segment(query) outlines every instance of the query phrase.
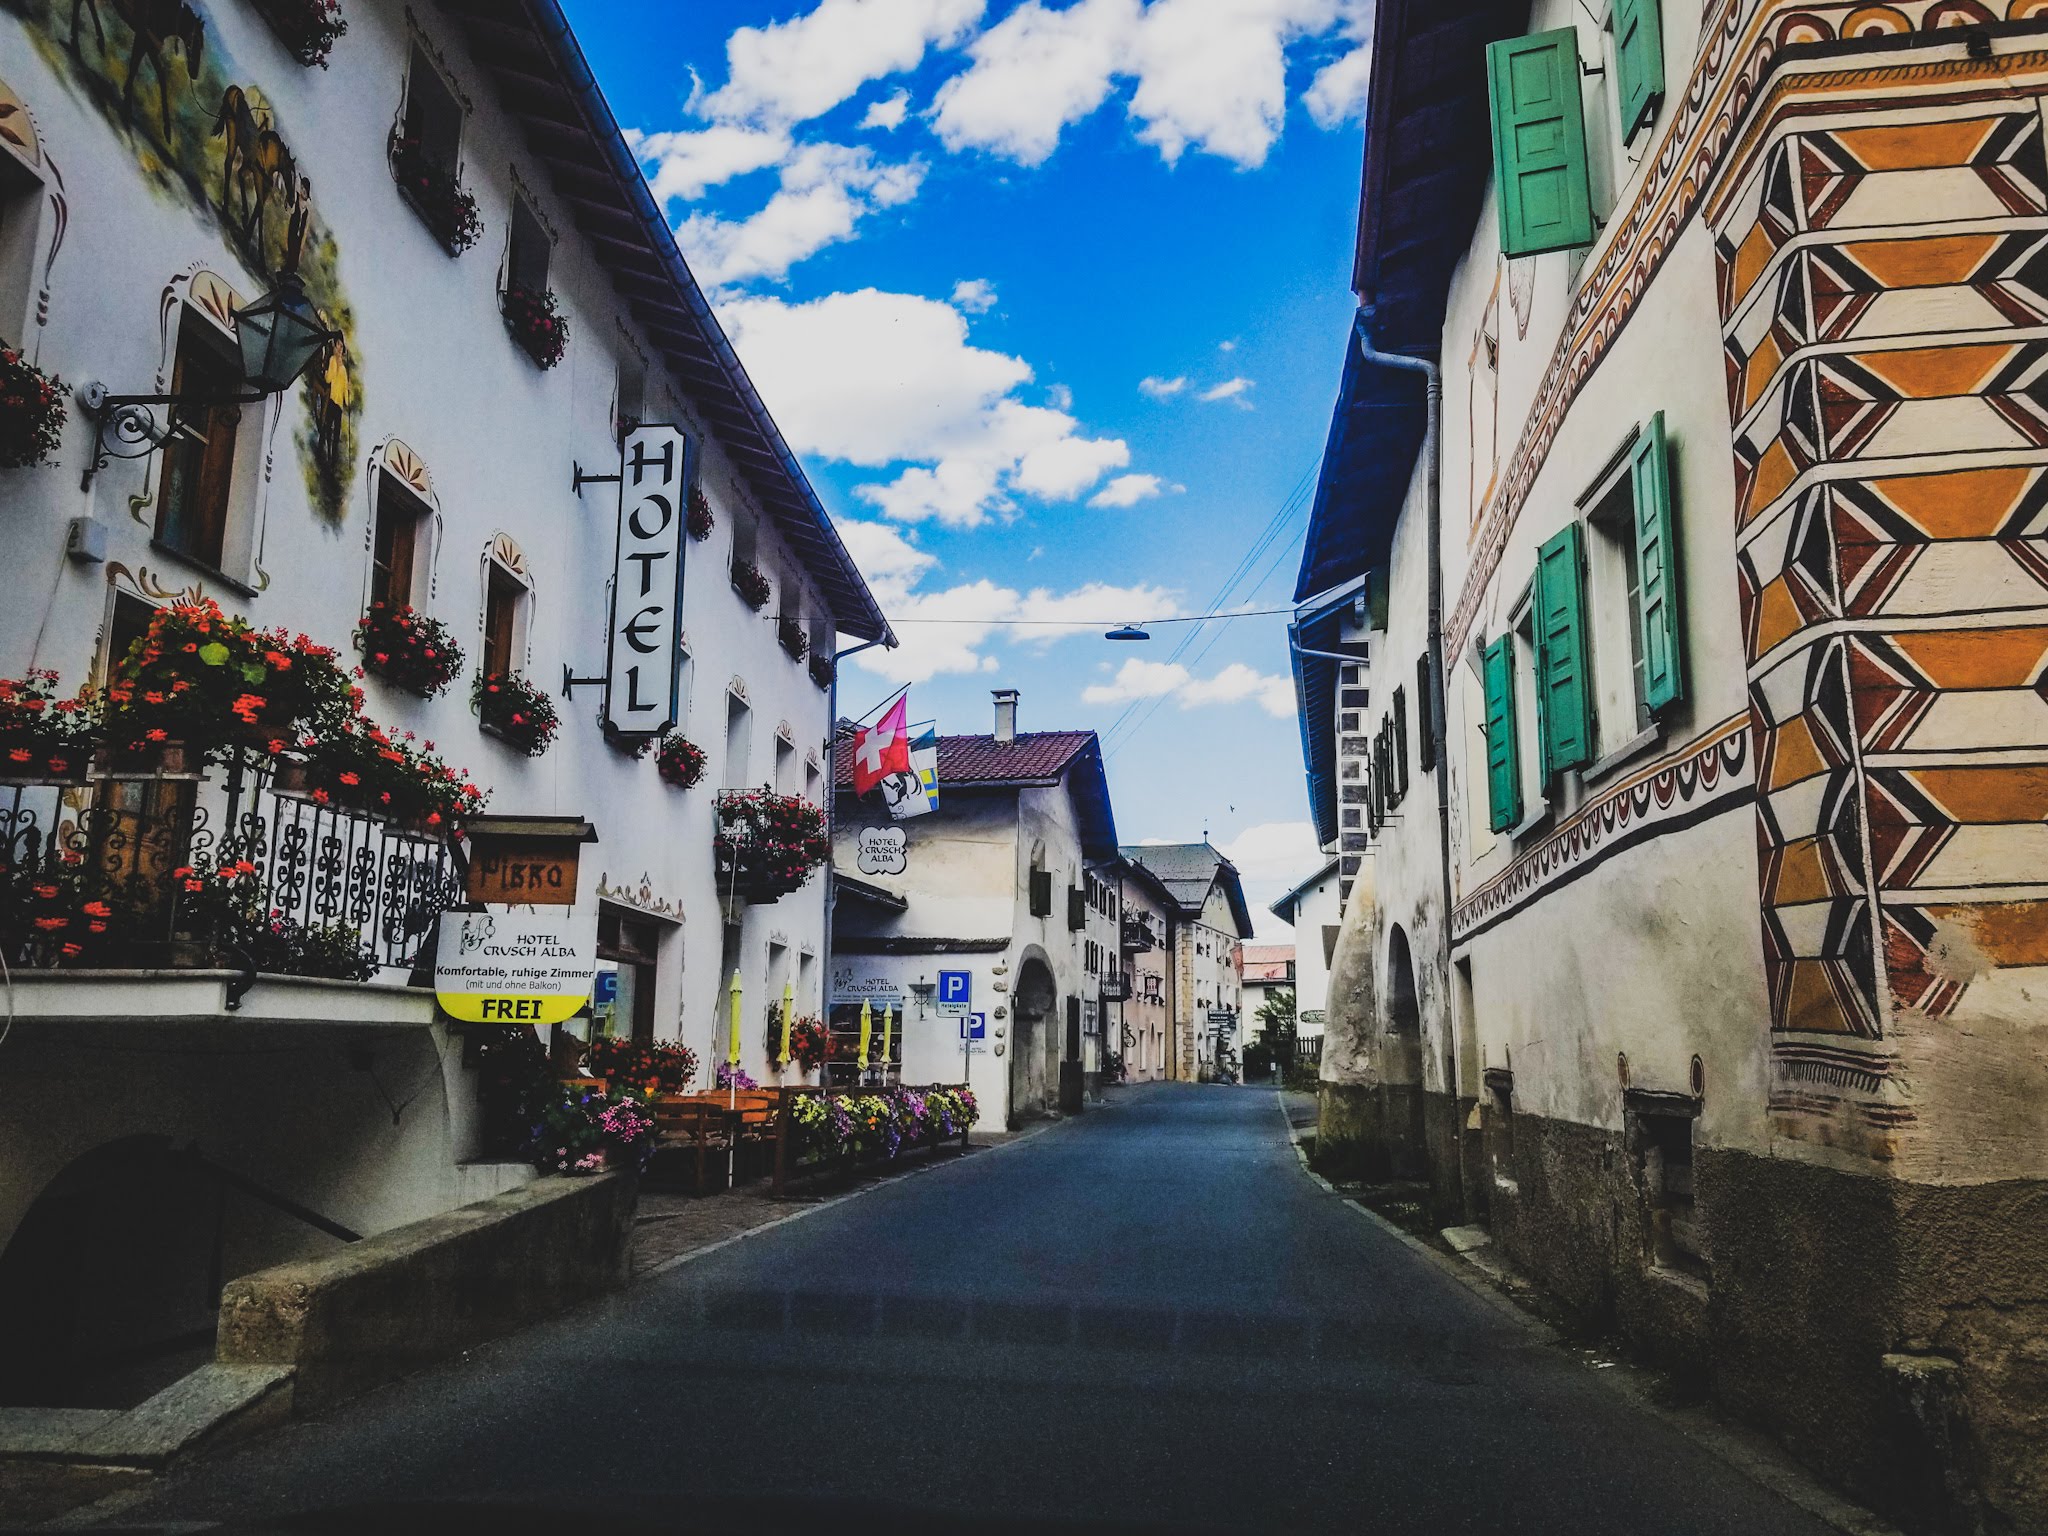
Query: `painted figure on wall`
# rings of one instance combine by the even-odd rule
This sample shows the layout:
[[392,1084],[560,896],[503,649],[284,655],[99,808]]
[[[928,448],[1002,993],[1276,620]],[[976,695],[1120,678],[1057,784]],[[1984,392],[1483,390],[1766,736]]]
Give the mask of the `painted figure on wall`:
[[342,339],[323,367],[309,370],[299,389],[304,416],[293,437],[314,514],[336,524],[343,519],[353,472],[363,395],[354,354],[354,315],[340,281],[335,236],[311,205],[307,170],[290,147],[284,124],[259,87],[241,75],[205,5],[179,0],[0,0],[0,9],[18,17],[49,64],[88,101],[126,143],[145,184],[216,225],[260,289],[283,268],[290,228],[301,211],[307,216],[299,272],[309,296]]

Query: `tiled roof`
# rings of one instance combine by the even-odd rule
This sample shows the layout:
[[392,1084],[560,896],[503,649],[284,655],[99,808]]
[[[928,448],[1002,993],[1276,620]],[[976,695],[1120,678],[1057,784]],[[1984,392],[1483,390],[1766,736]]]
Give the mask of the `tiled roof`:
[[1205,841],[1193,844],[1154,844],[1124,845],[1119,851],[1127,861],[1143,866],[1166,888],[1188,918],[1199,915],[1211,889],[1219,880],[1223,884],[1240,937],[1249,936],[1252,926],[1236,868],[1226,856]]
[[[942,789],[946,785],[1048,783],[1056,781],[1072,760],[1093,742],[1094,733],[1085,731],[1020,733],[1010,742],[999,742],[991,735],[941,736],[938,741],[938,779]],[[852,788],[852,739],[841,740],[836,755],[836,784],[841,792]]]
[[1267,944],[1263,945],[1246,945],[1243,949],[1243,963],[1248,968],[1256,964],[1284,964],[1297,958],[1295,946],[1291,944]]

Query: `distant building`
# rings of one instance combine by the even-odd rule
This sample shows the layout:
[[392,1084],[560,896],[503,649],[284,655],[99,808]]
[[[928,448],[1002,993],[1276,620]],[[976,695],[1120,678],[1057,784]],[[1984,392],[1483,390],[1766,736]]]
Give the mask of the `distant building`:
[[1244,1040],[1258,1039],[1266,1031],[1259,1010],[1278,993],[1294,993],[1296,978],[1295,946],[1291,944],[1248,944],[1242,947],[1241,975]]
[[[1091,922],[1090,869],[1116,857],[1115,831],[1099,741],[1090,731],[1018,732],[1016,692],[997,693],[995,730],[988,734],[941,736],[938,743],[939,812],[896,822],[878,800],[852,794],[850,735],[839,740],[829,1020],[838,1042],[854,1041],[864,1001],[874,1021],[892,1007],[901,1030],[895,1061],[904,1081],[958,1081],[965,1070],[991,1124],[1013,1123],[1064,1102],[1075,1108],[1090,1061],[1100,1061],[1101,975],[1088,971],[1088,943],[1107,944],[1108,921]],[[971,978],[971,1012],[986,1031],[969,1054],[957,1018],[939,1012],[932,994],[941,970],[965,970]],[[849,1056],[835,1055],[837,1077],[850,1077]]]
[[1159,1081],[1177,1076],[1172,1050],[1175,985],[1174,952],[1178,904],[1163,883],[1144,866],[1120,857],[1115,870],[1120,918],[1120,945],[1128,996],[1111,1010],[1113,1048],[1122,1053],[1126,1081]]
[[1124,859],[1142,867],[1159,881],[1174,904],[1173,1070],[1169,1075],[1188,1081],[1206,1080],[1234,1066],[1242,1013],[1240,948],[1253,929],[1238,872],[1229,859],[1205,841],[1194,844],[1133,845],[1122,848]]
[[1319,1060],[1325,1031],[1331,963],[1341,930],[1340,861],[1333,857],[1315,874],[1273,904],[1270,910],[1296,930],[1294,953],[1298,1056]]

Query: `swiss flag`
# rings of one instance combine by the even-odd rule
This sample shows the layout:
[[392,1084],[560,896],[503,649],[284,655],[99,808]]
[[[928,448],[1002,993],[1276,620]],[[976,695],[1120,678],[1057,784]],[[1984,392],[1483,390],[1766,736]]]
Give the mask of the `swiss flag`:
[[908,732],[907,693],[872,727],[861,730],[856,739],[853,760],[853,781],[856,795],[865,795],[890,774],[910,772],[910,748]]

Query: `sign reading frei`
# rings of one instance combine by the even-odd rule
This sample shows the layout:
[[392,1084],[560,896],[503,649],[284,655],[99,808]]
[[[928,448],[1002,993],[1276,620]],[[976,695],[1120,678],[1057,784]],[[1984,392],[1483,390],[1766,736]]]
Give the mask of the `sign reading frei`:
[[628,734],[653,734],[675,723],[677,715],[681,610],[687,500],[694,449],[684,434],[671,424],[641,425],[627,433],[622,450],[619,509],[606,680],[605,718],[615,730]]
[[547,1025],[563,1022],[578,1012],[591,998],[596,968],[597,924],[596,913],[561,912],[544,915],[447,912],[441,916],[434,985],[441,1008],[458,1022]]

